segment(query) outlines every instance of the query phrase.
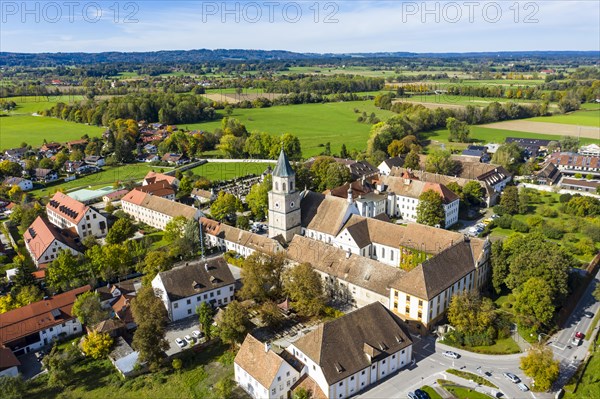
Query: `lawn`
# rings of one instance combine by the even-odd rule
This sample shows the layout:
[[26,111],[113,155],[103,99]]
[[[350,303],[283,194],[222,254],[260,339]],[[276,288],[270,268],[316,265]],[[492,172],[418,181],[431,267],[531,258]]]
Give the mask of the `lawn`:
[[424,391],[428,394],[430,399],[443,399],[442,396],[437,393],[432,387],[428,386],[424,386],[420,388],[420,389]]
[[82,100],[84,96],[78,95],[55,95],[47,96],[18,96],[5,98],[4,100],[11,101],[15,101],[17,104],[17,108],[11,112],[11,115],[20,114],[30,114],[48,109],[59,103],[57,102],[70,103]]
[[207,178],[212,181],[227,180],[252,174],[259,175],[265,171],[269,165],[273,168],[275,163],[240,162],[209,162],[205,164],[192,169],[191,170],[195,175],[199,175]]
[[521,353],[520,349],[516,342],[511,337],[499,339],[492,345],[488,346],[476,346],[478,347],[460,346],[456,345],[450,342],[443,341],[444,344],[455,347],[458,349],[464,350],[477,353],[495,355],[510,354]]
[[[56,398],[61,392],[67,395],[59,397],[94,399],[102,399],[113,397],[121,399],[158,398],[176,397],[181,398],[203,398],[214,397],[213,386],[220,379],[233,377],[233,366],[232,357],[227,351],[227,347],[214,345],[200,352],[190,352],[182,357],[183,367],[181,371],[174,373],[170,367],[164,367],[155,373],[142,375],[134,378],[123,380],[108,360],[97,361],[89,360],[84,360],[74,365],[71,384],[64,390],[48,389],[47,384],[47,375],[43,375],[29,382],[26,398],[35,399]],[[236,390],[235,394],[244,395],[241,393]]]
[[415,94],[412,96],[404,99],[401,101],[411,102],[411,101],[437,104],[466,105],[480,106],[483,107],[493,102],[497,102],[501,103],[508,102],[513,102],[529,104],[539,102],[533,99],[529,100],[521,99],[512,99],[501,97],[487,97],[465,96],[446,94],[435,94],[431,95],[419,94]]
[[33,196],[48,196],[55,192],[58,187],[67,191],[83,188],[88,188],[95,189],[112,185],[117,181],[140,180],[150,171],[160,171],[161,169],[170,170],[171,168],[158,167],[142,163],[137,163],[113,167],[105,166],[101,172],[84,176],[75,180],[63,183],[52,185],[46,188],[37,189],[30,192]]
[[454,382],[446,380],[438,380],[438,382],[444,389],[452,394],[457,399],[489,399],[490,396],[473,390],[469,388],[455,384]]
[[[382,121],[395,114],[393,112],[376,108],[371,101],[351,101],[319,104],[304,104],[255,109],[235,109],[232,116],[245,125],[249,131],[262,131],[278,136],[284,133],[292,133],[300,138],[304,157],[314,156],[319,154],[325,149],[321,146],[330,141],[332,153],[339,153],[343,142],[349,151],[354,148],[360,150],[365,149],[371,126],[370,124],[356,122],[358,117],[363,111],[369,113],[374,112]],[[221,120],[209,122],[179,125],[183,128],[212,131],[221,126]],[[360,113],[355,113],[354,109],[359,109]]]
[[0,149],[17,147],[23,142],[33,146],[38,146],[42,145],[44,140],[62,142],[79,139],[84,135],[95,136],[100,136],[105,129],[100,127],[92,126],[46,117],[26,115],[12,115],[7,117],[0,117]]
[[562,114],[544,117],[539,117],[527,119],[533,121],[574,125],[594,127],[600,128],[600,105],[595,105],[597,107],[580,110],[566,114]]
[[487,386],[493,388],[498,388],[497,386],[486,379],[478,375],[472,373],[454,369],[449,369],[445,372],[458,376],[467,380],[471,380],[478,384]]
[[[567,391],[564,397],[566,399],[595,399],[600,397],[600,353],[596,352],[592,356],[583,373],[581,380],[577,386],[577,390],[573,393]],[[596,345],[600,342],[600,338],[596,343]]]

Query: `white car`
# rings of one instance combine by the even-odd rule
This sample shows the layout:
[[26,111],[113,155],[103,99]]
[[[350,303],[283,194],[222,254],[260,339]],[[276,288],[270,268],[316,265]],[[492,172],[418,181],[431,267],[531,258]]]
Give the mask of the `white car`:
[[194,330],[192,333],[192,336],[197,339],[202,338],[204,334],[198,330]]
[[519,377],[514,374],[506,372],[502,374],[512,382],[517,384],[521,381]]
[[183,348],[186,344],[182,339],[178,338],[176,338],[175,341],[178,347]]
[[194,339],[189,335],[186,335],[184,338],[187,343],[192,344],[194,343]]
[[442,352],[442,355],[446,357],[454,359],[458,359],[460,356],[460,355],[454,352],[450,351],[446,351]]
[[517,386],[522,392],[526,392],[530,390],[529,389],[525,384],[521,382],[522,383],[518,383]]

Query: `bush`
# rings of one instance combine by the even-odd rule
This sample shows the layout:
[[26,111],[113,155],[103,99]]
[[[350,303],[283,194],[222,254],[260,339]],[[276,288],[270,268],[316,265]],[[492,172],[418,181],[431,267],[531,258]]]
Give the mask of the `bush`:
[[565,233],[561,230],[551,225],[546,225],[543,229],[542,231],[545,237],[550,238],[548,239],[553,239],[557,240],[562,238],[564,234]]
[[538,227],[542,225],[544,221],[543,218],[537,215],[533,215],[535,216],[528,217],[526,220],[526,223],[532,228]]
[[496,219],[495,222],[500,228],[506,229],[510,229],[513,221],[513,217],[505,214]]
[[529,226],[525,223],[519,220],[513,218],[513,220],[511,224],[511,229],[516,231],[518,232],[525,233],[529,232]]
[[499,215],[500,216],[506,214],[506,210],[500,205],[495,205],[493,208],[495,214]]
[[549,218],[556,218],[558,215],[558,211],[550,207],[546,206],[543,206],[539,208],[539,213],[543,216]]
[[562,194],[561,196],[560,194],[559,201],[561,203],[567,203],[571,200],[572,196],[571,194]]
[[600,242],[600,226],[596,226],[596,225],[591,224],[586,226],[583,229],[583,233],[588,237],[595,242],[595,243]]

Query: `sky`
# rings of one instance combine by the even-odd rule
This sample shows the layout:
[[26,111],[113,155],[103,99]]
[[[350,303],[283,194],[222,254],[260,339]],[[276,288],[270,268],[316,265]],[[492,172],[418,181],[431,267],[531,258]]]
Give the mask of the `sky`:
[[79,0],[35,1],[20,1],[0,0],[0,51],[15,52],[82,52],[211,49],[257,49],[320,53],[379,52],[397,51],[428,52],[528,51],[533,50],[600,50],[600,0],[549,0],[527,1],[506,0],[486,1],[412,1],[390,0],[368,1],[287,1],[283,0],[249,1],[83,1]]

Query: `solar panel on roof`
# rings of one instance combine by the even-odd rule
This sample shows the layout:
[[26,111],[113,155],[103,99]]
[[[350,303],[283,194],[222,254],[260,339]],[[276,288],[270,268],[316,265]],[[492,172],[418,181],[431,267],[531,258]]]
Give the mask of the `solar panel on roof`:
[[53,309],[51,312],[51,314],[55,320],[61,316],[61,313],[59,309]]

